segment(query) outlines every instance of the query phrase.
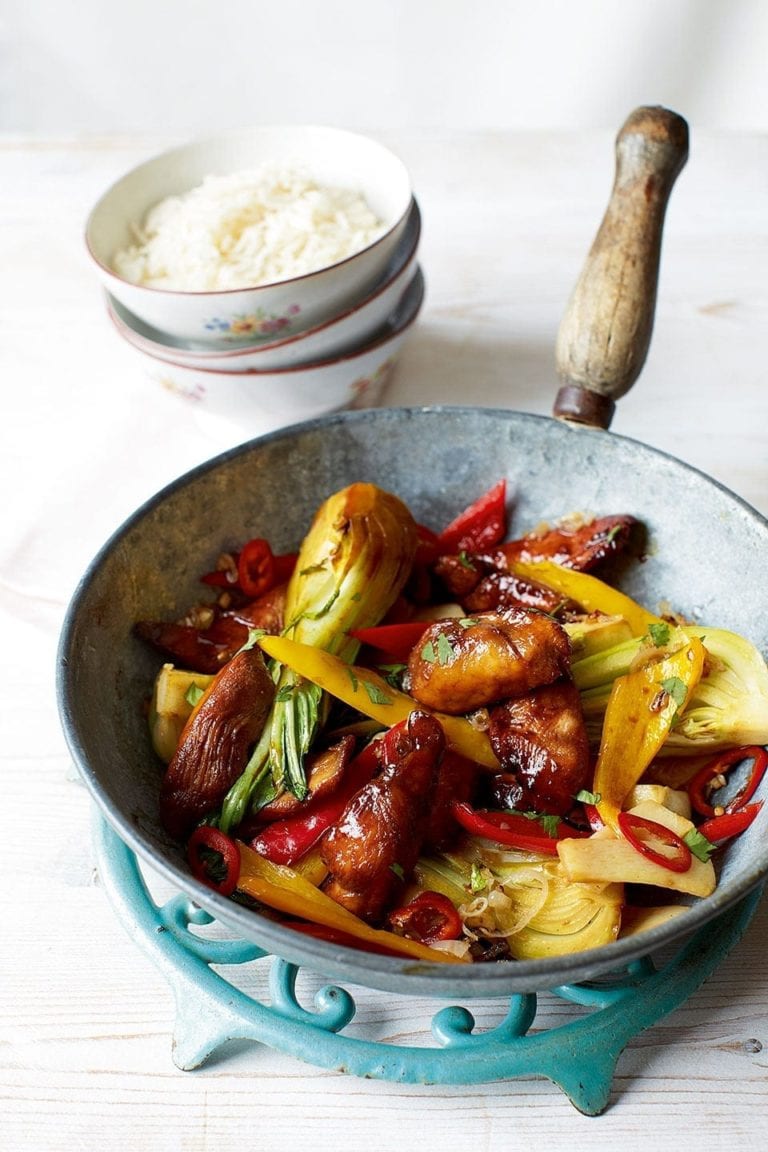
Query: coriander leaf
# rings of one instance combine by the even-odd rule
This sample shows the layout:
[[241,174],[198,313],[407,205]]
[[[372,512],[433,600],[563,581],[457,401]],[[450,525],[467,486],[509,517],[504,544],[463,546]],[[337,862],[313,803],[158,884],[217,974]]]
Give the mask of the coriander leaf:
[[383,705],[390,705],[393,703],[392,698],[382,691],[380,687],[374,683],[363,679],[361,682],[372,704]]
[[651,639],[656,647],[662,647],[668,643],[670,638],[670,628],[668,624],[663,622],[649,624],[648,631]]
[[437,654],[438,661],[441,666],[445,666],[451,662],[455,655],[454,649],[447,637],[444,633],[440,633],[438,637]]
[[200,688],[197,684],[193,683],[189,685],[184,697],[187,703],[194,708],[204,693],[204,690]]
[[582,789],[575,795],[574,799],[578,802],[590,805],[595,805],[599,804],[602,798],[601,794],[590,791],[586,789]]
[[471,867],[470,882],[470,891],[474,893],[484,890],[487,886],[487,877],[484,871],[477,862],[473,862]]
[[404,880],[405,876],[403,868],[398,862],[394,862],[390,865],[390,869],[400,880]]
[[389,685],[395,689],[399,689],[403,673],[405,672],[407,665],[400,663],[387,665],[377,665],[377,668]]
[[432,641],[428,641],[423,647],[420,654],[421,658],[428,663],[435,663],[437,659],[437,655]]
[[537,818],[539,823],[546,834],[549,838],[556,839],[559,822],[559,816],[552,814],[540,814]]
[[557,830],[559,825],[560,819],[557,815],[552,814],[540,813],[534,810],[530,810],[526,811],[514,809],[509,809],[510,815],[521,817],[533,822],[539,823],[548,837],[553,838],[557,838]]
[[687,691],[685,683],[679,677],[671,677],[662,681],[661,688],[668,694],[675,704],[677,710],[679,710],[685,702]]
[[460,564],[471,571],[475,571],[475,567],[467,552],[463,550],[458,553],[458,559]]
[[693,855],[702,862],[707,862],[712,852],[715,850],[715,846],[695,828],[691,828],[682,838],[684,842],[688,847]]

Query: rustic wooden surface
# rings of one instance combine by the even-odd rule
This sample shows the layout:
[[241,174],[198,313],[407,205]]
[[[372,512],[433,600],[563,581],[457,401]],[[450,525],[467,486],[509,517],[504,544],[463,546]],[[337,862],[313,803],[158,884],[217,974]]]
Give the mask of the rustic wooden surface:
[[[608,1111],[587,1119],[549,1081],[531,1078],[472,1088],[398,1086],[322,1071],[257,1045],[237,1045],[193,1074],[178,1071],[171,1060],[172,996],[162,977],[117,921],[94,872],[88,796],[73,774],[57,717],[54,693],[55,648],[66,605],[89,559],[127,514],[169,480],[236,441],[199,425],[191,408],[145,386],[108,323],[81,239],[86,212],[110,181],[167,142],[159,139],[4,140],[0,139],[0,353],[3,414],[0,610],[6,657],[4,704],[0,715],[3,803],[0,963],[0,1146],[18,1152],[75,1149],[203,1150],[257,1146],[265,1149],[522,1148],[537,1140],[549,1148],[764,1149],[768,1141],[768,913],[765,901],[742,942],[696,996],[629,1045],[619,1062]],[[464,401],[549,413],[556,389],[553,349],[559,320],[607,201],[613,174],[613,140],[606,135],[411,135],[387,138],[409,164],[424,216],[423,260],[428,301],[386,396],[390,404]],[[612,430],[661,447],[712,475],[768,514],[768,400],[764,351],[768,320],[768,138],[694,133],[690,160],[673,193],[667,218],[655,332],[645,373],[619,405]],[[359,1020],[378,1038],[408,1042],[429,1018],[430,1004],[364,992],[358,1002]],[[562,1020],[566,1008],[545,995],[537,1026]],[[483,1001],[477,1014],[491,1023],[499,1007]]]

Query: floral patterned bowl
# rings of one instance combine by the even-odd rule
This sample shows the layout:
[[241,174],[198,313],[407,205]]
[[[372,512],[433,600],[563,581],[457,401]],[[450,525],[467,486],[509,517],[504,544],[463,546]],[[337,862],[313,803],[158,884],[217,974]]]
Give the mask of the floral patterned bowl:
[[417,271],[421,220],[419,206],[414,198],[409,215],[408,226],[379,281],[365,298],[334,317],[303,332],[279,337],[273,342],[250,343],[240,346],[222,342],[208,348],[189,341],[174,341],[144,324],[107,293],[107,308],[109,316],[120,336],[137,349],[160,360],[228,372],[241,372],[252,368],[261,369],[281,368],[326,358],[355,347],[375,336],[387,322]]
[[129,346],[140,359],[147,379],[152,385],[161,387],[192,406],[200,423],[213,434],[231,438],[233,431],[244,437],[259,435],[288,424],[313,418],[342,409],[375,407],[387,382],[403,343],[415,323],[424,299],[425,285],[422,270],[418,268],[385,326],[374,337],[338,354],[309,363],[280,368],[228,372],[159,359],[136,346]]
[[[100,280],[109,293],[140,320],[172,338],[200,342],[273,342],[320,324],[354,304],[375,286],[407,227],[412,200],[410,177],[401,160],[378,142],[361,135],[323,126],[261,127],[223,134],[161,153],[126,174],[101,197],[87,220],[85,241]],[[181,194],[201,184],[208,175],[227,175],[252,169],[263,163],[299,167],[319,183],[359,191],[383,225],[383,233],[371,244],[339,262],[305,275],[252,288],[217,291],[178,291],[133,284],[116,273],[112,265],[117,252],[135,242],[135,231],[151,207],[170,196]]]

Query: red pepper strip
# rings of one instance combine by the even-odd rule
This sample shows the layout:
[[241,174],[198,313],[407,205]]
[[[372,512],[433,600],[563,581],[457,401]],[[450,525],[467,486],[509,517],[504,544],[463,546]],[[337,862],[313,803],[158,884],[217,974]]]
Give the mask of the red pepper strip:
[[440,539],[437,533],[425,526],[417,523],[417,545],[414,560],[414,566],[427,566],[433,563],[440,553]]
[[423,525],[417,523],[417,545],[409,578],[403,591],[405,596],[410,603],[423,604],[429,603],[432,598],[433,591],[431,569],[440,554],[437,534]]
[[[682,873],[688,871],[691,866],[692,855],[688,846],[674,831],[654,821],[623,811],[618,814],[618,827],[625,839],[641,854],[655,863],[673,872]],[[649,837],[653,837],[658,843],[673,849],[673,853],[668,855],[653,848],[649,840],[641,837],[640,832],[645,832]]]
[[271,547],[266,539],[256,538],[247,542],[243,547],[238,558],[238,582],[241,589],[246,596],[254,599],[262,595],[275,584],[274,559]]
[[[249,578],[246,571],[246,587],[243,588],[240,569],[242,553],[232,553],[233,567],[211,570],[200,577],[201,582],[212,587],[229,589],[238,588],[247,595],[256,597],[268,591],[276,585],[287,582],[295,567],[298,553],[272,554],[273,569],[271,582],[259,592],[251,592]],[[259,552],[266,541],[256,540],[245,546],[247,550],[251,544],[258,545]],[[260,586],[262,581],[257,580],[255,585]],[[243,567],[247,562],[247,557],[242,562]]]
[[431,623],[424,621],[411,621],[351,630],[349,634],[361,642],[392,657],[400,657],[409,654],[414,645],[419,641]]
[[391,911],[386,919],[393,930],[407,937],[428,944],[443,940],[456,940],[462,935],[463,922],[456,908],[450,899],[443,894],[432,890],[424,890],[407,904]]
[[762,807],[762,800],[744,806],[733,812],[725,812],[724,814],[703,822],[698,828],[698,832],[713,844],[729,839],[739,834],[749,827]]
[[338,788],[329,796],[311,805],[310,809],[295,816],[272,822],[260,831],[249,843],[253,849],[273,863],[291,866],[302,857],[341,816],[348,802],[371,778],[378,764],[376,742],[372,742],[348,765]]
[[439,549],[442,554],[457,554],[462,551],[475,552],[484,551],[501,543],[507,533],[506,494],[506,480],[502,479],[493,487],[456,517],[438,536]]
[[474,809],[466,802],[452,804],[452,811],[457,821],[467,832],[492,840],[509,847],[556,856],[558,841],[567,838],[583,838],[591,833],[573,828],[558,820],[555,836],[550,836],[543,832],[537,835],[535,831],[537,824],[535,820],[519,814],[493,810]]
[[377,954],[402,958],[402,953],[379,944],[363,940],[350,934],[337,929],[311,922],[297,921],[284,922],[285,926],[309,936],[335,944]]
[[709,802],[709,793],[719,790],[720,784],[710,790],[709,786],[720,775],[724,776],[728,769],[747,760],[753,760],[752,770],[744,786],[739,792],[723,809],[726,813],[735,812],[748,802],[756,790],[768,766],[768,753],[764,747],[751,745],[733,748],[720,755],[708,763],[695,774],[688,784],[688,793],[693,808],[701,815],[711,818],[716,815],[715,809]]
[[[187,845],[188,858],[194,877],[224,896],[229,896],[235,891],[239,877],[240,867],[240,854],[237,845],[233,840],[218,829],[207,825],[199,825],[192,834]],[[211,868],[217,866],[210,860],[210,853],[215,853],[220,857],[225,869],[224,878],[219,880],[211,873]]]

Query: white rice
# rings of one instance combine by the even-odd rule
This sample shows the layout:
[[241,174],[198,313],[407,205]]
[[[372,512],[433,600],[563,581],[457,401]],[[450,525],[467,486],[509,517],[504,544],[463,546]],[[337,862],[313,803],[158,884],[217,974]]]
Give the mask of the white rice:
[[319,185],[299,168],[265,167],[225,176],[207,176],[199,186],[182,195],[167,198],[153,207],[136,231],[136,244],[118,252],[113,259],[113,270],[132,283],[170,290],[199,291],[245,288],[287,280],[336,263],[365,248],[384,233],[384,228],[360,193],[350,189]]

